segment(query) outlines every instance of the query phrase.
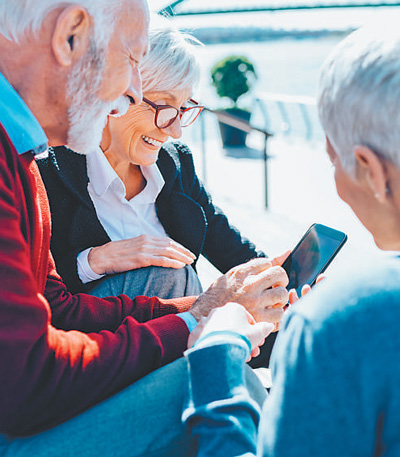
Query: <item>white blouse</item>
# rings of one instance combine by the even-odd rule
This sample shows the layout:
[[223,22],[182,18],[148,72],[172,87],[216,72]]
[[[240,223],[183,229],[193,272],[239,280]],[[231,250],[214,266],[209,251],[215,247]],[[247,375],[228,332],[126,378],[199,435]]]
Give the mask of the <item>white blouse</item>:
[[[156,164],[140,167],[146,182],[145,188],[137,195],[128,201],[125,197],[126,189],[124,184],[110,164],[101,149],[98,148],[87,155],[87,170],[89,179],[88,191],[96,210],[97,216],[106,232],[112,241],[132,238],[142,235],[163,236],[167,235],[156,214],[155,201],[163,187],[165,182]],[[91,268],[88,262],[88,255],[91,247],[79,253],[77,260],[78,274],[83,284],[105,276],[96,274]]]

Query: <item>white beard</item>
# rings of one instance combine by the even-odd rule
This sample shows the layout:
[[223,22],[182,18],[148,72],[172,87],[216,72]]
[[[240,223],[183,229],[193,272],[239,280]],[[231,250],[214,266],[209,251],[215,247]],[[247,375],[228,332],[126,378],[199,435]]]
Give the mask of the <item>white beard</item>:
[[105,61],[104,54],[98,51],[92,46],[90,51],[73,70],[69,79],[68,98],[70,102],[69,115],[68,147],[77,152],[82,154],[86,154],[100,145],[103,130],[107,121],[107,117],[112,110],[116,110],[119,116],[127,112],[129,105],[129,100],[125,95],[112,102],[105,102],[98,99],[98,93],[102,79],[102,75],[105,65]]

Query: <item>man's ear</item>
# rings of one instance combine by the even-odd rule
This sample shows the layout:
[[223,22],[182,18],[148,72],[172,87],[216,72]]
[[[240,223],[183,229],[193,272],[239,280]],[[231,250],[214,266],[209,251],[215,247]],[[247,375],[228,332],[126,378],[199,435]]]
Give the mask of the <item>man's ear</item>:
[[386,167],[384,162],[374,151],[367,147],[362,145],[357,145],[352,149],[356,160],[357,168],[357,177],[360,183],[364,183],[371,192],[374,197],[380,200],[384,200],[386,196],[388,179]]
[[57,19],[52,39],[52,48],[56,59],[61,66],[69,66],[84,55],[87,50],[89,43],[89,38],[91,26],[90,17],[86,9],[78,5],[73,5],[62,10]]

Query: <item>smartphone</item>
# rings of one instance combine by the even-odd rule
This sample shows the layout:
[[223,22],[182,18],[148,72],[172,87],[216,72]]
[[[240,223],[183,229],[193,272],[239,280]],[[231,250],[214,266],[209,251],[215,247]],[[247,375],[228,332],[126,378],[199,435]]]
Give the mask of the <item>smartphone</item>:
[[321,224],[313,224],[307,231],[293,250],[282,266],[288,274],[289,282],[287,289],[296,289],[298,295],[300,298],[302,287],[306,284],[313,286],[319,274],[323,273],[343,246],[347,239],[347,235],[342,232]]

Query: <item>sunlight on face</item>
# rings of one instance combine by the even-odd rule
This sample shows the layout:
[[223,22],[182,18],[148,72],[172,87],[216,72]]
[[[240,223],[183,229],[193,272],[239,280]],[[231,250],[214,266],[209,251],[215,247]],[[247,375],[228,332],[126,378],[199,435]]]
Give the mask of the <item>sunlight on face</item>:
[[126,113],[129,106],[129,102],[127,98],[122,96],[114,102],[105,102],[92,95],[97,93],[101,82],[101,75],[105,64],[104,51],[91,50],[86,57],[76,65],[70,77],[68,95],[69,93],[70,105],[69,116],[70,126],[68,134],[68,146],[75,151],[82,153],[87,153],[97,147],[100,143],[103,129],[107,119],[107,115],[113,110],[118,110],[121,114]]
[[[106,147],[113,155],[118,154],[124,160],[128,161],[133,164],[147,166],[153,164],[157,160],[159,151],[163,144],[170,138],[179,139],[182,133],[179,118],[167,128],[161,129],[155,126],[155,109],[143,102],[139,106],[131,105],[124,116],[117,118],[109,118],[108,125],[108,130],[110,138],[109,143]],[[145,93],[145,97],[158,105],[171,105],[178,109],[185,106],[190,98],[191,91],[187,89],[164,92]]]

